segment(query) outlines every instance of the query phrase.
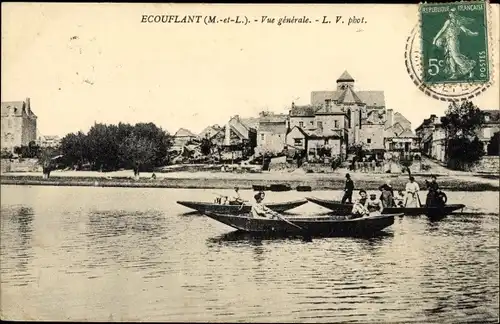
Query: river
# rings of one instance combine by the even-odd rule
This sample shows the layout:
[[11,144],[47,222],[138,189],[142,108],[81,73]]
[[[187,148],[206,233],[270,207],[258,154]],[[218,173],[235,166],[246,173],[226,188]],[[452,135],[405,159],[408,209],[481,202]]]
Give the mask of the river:
[[[467,204],[465,212],[433,223],[423,216],[397,218],[385,235],[371,239],[349,238],[315,238],[309,242],[298,239],[260,239],[227,235],[232,229],[206,217],[190,214],[188,208],[175,204],[177,200],[213,200],[214,194],[231,192],[226,190],[150,189],[116,188],[16,186],[1,185],[1,319],[21,320],[142,321],[170,321],[329,322],[460,322],[465,320],[496,321],[499,315],[499,246],[498,192],[448,192],[448,202]],[[338,198],[342,193],[319,191],[310,193],[291,192],[267,194],[266,201],[286,201],[310,195],[322,198]],[[309,202],[291,212],[308,214],[327,211]],[[242,197],[249,199],[254,194],[250,191],[242,191]]]

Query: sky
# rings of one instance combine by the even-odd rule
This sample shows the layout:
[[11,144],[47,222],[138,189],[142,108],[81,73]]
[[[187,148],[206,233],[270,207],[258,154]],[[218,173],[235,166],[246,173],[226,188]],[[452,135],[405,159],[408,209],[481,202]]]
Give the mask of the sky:
[[[406,40],[418,22],[418,5],[234,5],[158,4],[85,4],[2,3],[2,101],[18,101],[29,97],[33,111],[38,117],[38,131],[44,135],[64,135],[70,132],[87,131],[95,122],[110,123],[153,122],[173,134],[182,127],[197,133],[210,124],[224,124],[232,116],[252,117],[264,110],[287,113],[293,100],[297,104],[309,104],[311,90],[335,90],[337,78],[346,70],[356,79],[355,90],[385,90],[386,106],[402,113],[416,127],[431,114],[442,115],[449,104],[430,98],[418,90],[406,72],[404,54]],[[252,23],[248,25],[222,24],[141,24],[142,14],[245,16],[261,20],[261,16],[276,17],[307,16],[321,18],[326,14],[333,24],[292,24],[284,25]],[[472,101],[483,109],[499,109],[498,66],[495,66],[494,85]],[[493,62],[499,62],[498,5],[492,5],[493,29]],[[335,24],[335,16],[365,18],[365,24]]]

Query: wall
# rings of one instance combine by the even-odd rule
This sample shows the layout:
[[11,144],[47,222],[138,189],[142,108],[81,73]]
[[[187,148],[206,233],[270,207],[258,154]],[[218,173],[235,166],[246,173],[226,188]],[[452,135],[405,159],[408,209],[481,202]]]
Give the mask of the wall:
[[339,139],[334,139],[332,138],[328,139],[326,143],[325,143],[325,139],[318,139],[314,138],[316,139],[310,139],[307,141],[308,151],[308,155],[315,155],[313,154],[309,154],[311,151],[311,149],[315,149],[320,148],[325,146],[325,144],[328,145],[331,149],[331,154],[332,156],[337,155],[341,155],[341,140]]
[[272,152],[276,153],[280,152],[284,149],[286,140],[286,133],[281,133],[277,134],[273,132],[265,131],[260,131],[257,136],[257,148],[258,152]]
[[[365,147],[370,150],[371,149],[384,149],[384,134],[385,136],[384,128],[384,124],[380,125],[362,125],[362,127],[359,131],[359,142],[364,143]],[[368,140],[371,140],[371,143],[368,143]]]
[[484,156],[479,163],[479,164],[474,167],[471,171],[476,172],[494,173],[498,174],[498,173],[500,166],[500,157],[496,156]]
[[315,118],[316,127],[318,127],[318,122],[321,122],[322,124],[323,129],[327,130],[334,129],[342,129],[346,128],[347,122],[347,117],[346,119],[344,115],[317,115]]
[[[291,147],[299,149],[306,149],[306,142],[304,134],[297,129],[298,128],[294,128],[287,134],[286,139],[286,143],[291,149]],[[299,145],[295,144],[295,139],[301,139],[303,144]]]
[[[304,129],[315,128],[316,126],[314,122],[315,117],[295,117],[291,116],[290,119],[290,128],[292,128],[296,126]],[[300,126],[300,122],[304,123],[303,124],[303,126]]]
[[23,145],[27,145],[32,141],[36,141],[36,135],[37,121],[35,118],[27,117],[29,116],[23,114],[22,120],[21,137],[21,144]]

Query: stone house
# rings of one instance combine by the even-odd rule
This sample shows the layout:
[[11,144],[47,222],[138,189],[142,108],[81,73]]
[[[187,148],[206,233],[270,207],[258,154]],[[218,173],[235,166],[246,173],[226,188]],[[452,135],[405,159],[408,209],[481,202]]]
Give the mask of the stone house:
[[198,138],[198,136],[191,132],[191,131],[184,128],[180,128],[174,135],[173,138],[173,142],[174,146],[180,148],[184,146],[189,142]]
[[262,111],[259,118],[256,153],[263,153],[267,152],[274,153],[281,153],[285,148],[286,136],[288,129],[288,115],[267,113]]
[[27,145],[31,142],[37,140],[37,117],[32,111],[29,97],[24,101],[1,102],[1,148],[12,151],[16,147]]

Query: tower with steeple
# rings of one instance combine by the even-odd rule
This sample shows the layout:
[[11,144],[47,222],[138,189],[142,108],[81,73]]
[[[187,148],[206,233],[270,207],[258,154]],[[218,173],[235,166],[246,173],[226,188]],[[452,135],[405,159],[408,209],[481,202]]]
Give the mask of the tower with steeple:
[[342,74],[336,81],[337,83],[337,90],[340,91],[348,89],[346,88],[351,88],[351,90],[354,86],[354,83],[355,81],[351,75],[345,70]]

